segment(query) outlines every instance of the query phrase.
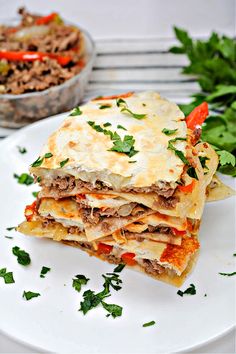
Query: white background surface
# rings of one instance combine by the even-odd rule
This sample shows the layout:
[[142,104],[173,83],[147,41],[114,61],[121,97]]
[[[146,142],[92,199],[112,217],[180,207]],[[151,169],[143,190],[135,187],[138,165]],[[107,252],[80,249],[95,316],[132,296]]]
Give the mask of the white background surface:
[[[52,11],[57,11],[62,14],[64,18],[79,24],[90,32],[95,39],[101,39],[154,38],[173,37],[172,25],[177,25],[187,29],[196,37],[209,35],[212,30],[234,36],[236,35],[235,22],[236,13],[234,0],[141,0],[121,0],[117,1],[111,0],[101,0],[97,1],[93,0],[59,0],[55,1],[41,0],[28,0],[22,1],[16,0],[0,0],[0,18],[10,17],[14,16],[17,7],[24,5],[31,10],[46,14]],[[220,339],[215,342],[195,351],[195,352],[208,353],[218,352],[227,353],[231,353],[235,352],[235,335],[231,333],[225,337]],[[0,353],[9,352],[7,353],[22,352],[30,353],[32,350],[7,338],[0,334]]]

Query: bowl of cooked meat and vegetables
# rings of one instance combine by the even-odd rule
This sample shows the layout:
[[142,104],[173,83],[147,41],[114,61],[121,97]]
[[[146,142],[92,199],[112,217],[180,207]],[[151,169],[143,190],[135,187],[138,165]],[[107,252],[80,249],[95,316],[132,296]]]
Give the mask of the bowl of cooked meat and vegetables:
[[24,7],[18,10],[21,19],[13,19],[5,21],[0,25],[0,126],[17,128],[46,117],[70,110],[82,100],[95,57],[95,48],[93,40],[87,32],[74,25],[65,23],[58,13],[52,13],[45,16],[28,13]]

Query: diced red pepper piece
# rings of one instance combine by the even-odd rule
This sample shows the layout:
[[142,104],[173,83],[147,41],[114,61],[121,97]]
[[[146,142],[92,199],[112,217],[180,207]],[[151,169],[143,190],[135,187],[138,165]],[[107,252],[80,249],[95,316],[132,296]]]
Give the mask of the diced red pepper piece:
[[209,114],[208,105],[206,102],[204,102],[199,105],[200,106],[195,107],[193,111],[186,117],[186,122],[187,126],[189,129],[194,130],[197,126],[201,126],[203,122],[204,122],[208,115]]
[[123,98],[127,98],[133,95],[133,92],[129,92],[122,94],[118,95],[104,96],[100,96],[96,98],[92,99],[95,100],[107,100],[114,99]]
[[49,23],[53,21],[58,15],[57,13],[53,13],[49,14],[49,15],[38,18],[35,22],[36,25],[44,25]]
[[98,254],[110,254],[113,248],[113,246],[105,244],[100,242],[98,245],[98,251],[97,249]]
[[171,229],[174,235],[177,236],[184,236],[186,234],[186,230],[181,230],[183,231],[177,230],[177,229],[172,227]]
[[35,214],[37,213],[37,203],[35,200],[31,205],[27,205],[25,209],[25,214],[24,212],[27,221],[30,222]]
[[193,180],[190,184],[186,185],[178,185],[179,190],[183,192],[184,193],[191,193],[193,190],[195,186],[195,181]]
[[0,51],[0,59],[5,59],[11,61],[33,61],[37,60],[41,61],[45,58],[47,57],[55,59],[60,65],[64,66],[68,64],[72,59],[72,57],[68,56],[62,56],[57,54],[49,53],[38,52],[28,51]]
[[133,253],[128,252],[126,253],[125,253],[121,255],[121,260],[122,258],[123,262],[130,266],[134,266],[137,263],[135,259],[134,260],[135,254]]

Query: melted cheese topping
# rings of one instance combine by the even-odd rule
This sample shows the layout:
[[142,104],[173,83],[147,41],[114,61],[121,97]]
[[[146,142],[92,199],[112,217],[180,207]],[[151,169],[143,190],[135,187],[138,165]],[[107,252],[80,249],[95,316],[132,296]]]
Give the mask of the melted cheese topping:
[[[161,98],[159,94],[151,92],[136,93],[125,99],[128,107],[134,113],[147,115],[144,119],[135,119],[130,113],[120,111],[122,107],[117,107],[116,100],[98,101],[92,101],[81,107],[82,114],[77,116],[69,116],[58,130],[50,136],[40,155],[50,152],[54,155],[50,158],[45,159],[40,167],[31,168],[31,172],[37,175],[44,175],[45,179],[51,174],[68,174],[89,182],[95,182],[95,180],[101,180],[115,189],[132,186],[137,187],[146,187],[164,180],[174,185],[180,177],[183,170],[184,164],[172,151],[167,149],[170,137],[161,132],[165,128],[178,130],[176,136],[186,138],[187,129],[183,114],[177,105]],[[125,135],[131,135],[135,140],[134,149],[139,152],[131,158],[123,153],[108,151],[114,146],[110,136],[97,131],[88,124],[89,120],[102,127],[107,121],[112,125],[105,129],[118,133],[123,141]],[[177,141],[174,146],[186,155],[186,141]],[[112,105],[107,109],[99,109],[100,103]],[[60,161],[70,158],[63,168],[60,168]],[[117,125],[121,125],[127,130],[119,129]],[[132,159],[136,163],[129,163]]]

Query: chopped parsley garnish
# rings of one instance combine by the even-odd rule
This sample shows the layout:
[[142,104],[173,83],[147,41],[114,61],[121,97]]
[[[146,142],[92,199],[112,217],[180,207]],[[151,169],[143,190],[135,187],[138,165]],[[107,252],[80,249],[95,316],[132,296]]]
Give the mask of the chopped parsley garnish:
[[29,265],[31,262],[30,256],[29,255],[26,251],[22,250],[17,246],[16,246],[12,248],[12,252],[17,258],[18,263],[25,266]]
[[199,156],[199,158],[201,165],[203,169],[208,169],[209,171],[209,169],[206,165],[206,161],[209,160],[211,160],[206,156]]
[[133,118],[140,120],[145,118],[146,116],[146,114],[140,114],[134,113],[129,109],[125,107],[124,106],[121,110],[121,112],[126,112],[130,114]]
[[123,141],[122,140],[120,137],[113,142],[113,147],[108,151],[113,151],[117,152],[124,153],[130,157],[131,157],[138,153],[138,151],[134,149],[135,138],[134,140],[133,136],[127,135],[126,136],[125,134]]
[[174,147],[173,143],[177,141],[186,141],[186,139],[184,138],[179,138],[181,137],[173,139],[172,139],[168,141],[168,145],[167,149],[174,151],[175,155],[179,157],[182,161],[183,162],[187,165],[190,165],[189,161],[187,160],[182,151],[178,150]]
[[70,114],[70,116],[77,116],[82,114],[82,111],[81,111],[79,106],[78,106],[74,108]]
[[174,134],[179,130],[177,129],[173,129],[173,130],[165,128],[161,131],[164,133],[164,134],[169,136]]
[[111,315],[114,318],[118,317],[122,315],[122,310],[124,309],[120,306],[115,304],[110,304],[106,303],[103,301],[101,301],[101,303],[103,307],[107,312],[108,310],[108,314],[105,316],[108,317]]
[[187,173],[190,177],[195,178],[197,181],[198,179],[198,178],[195,168],[192,166],[188,168]]
[[119,278],[119,274],[113,273],[106,273],[106,275],[103,274],[102,276],[105,280],[104,285],[103,283],[104,288],[107,293],[110,292],[110,287],[117,291],[121,289],[121,286],[118,284],[122,284],[122,280],[120,279]]
[[62,168],[63,167],[68,163],[69,159],[69,158],[66,159],[60,162],[60,167]]
[[41,278],[45,278],[45,275],[52,269],[45,266],[43,266],[41,270],[40,275]]
[[98,132],[101,132],[106,135],[109,135],[111,140],[113,141],[113,145],[111,149],[107,150],[109,151],[113,151],[117,152],[124,153],[130,157],[134,156],[134,155],[139,152],[134,149],[134,146],[135,140],[132,135],[131,137],[130,135],[125,135],[123,141],[117,132],[113,132],[109,130],[105,129],[98,125],[96,125],[94,121],[88,121],[87,123],[95,130]]
[[45,152],[44,158],[46,158],[46,159],[51,157],[54,155],[50,152],[46,153]]
[[141,326],[146,327],[147,327],[155,325],[156,322],[155,321],[152,321],[145,323]]
[[191,295],[195,295],[196,293],[196,289],[194,284],[190,284],[190,286],[184,291],[178,290],[177,293],[179,296],[184,297],[182,296],[186,294]]
[[102,292],[95,294],[94,291],[90,290],[88,290],[83,293],[83,301],[80,302],[80,307],[79,311],[82,311],[84,315],[89,311],[94,308],[98,306],[104,298],[105,298],[111,295],[106,293],[105,293],[104,289]]
[[39,192],[37,191],[38,192],[34,191],[36,192],[32,192],[32,194],[36,199],[37,197]]
[[34,178],[28,174],[26,173],[22,173],[21,175],[13,174],[14,178],[16,178],[18,183],[21,184],[30,185],[34,183]]
[[233,256],[236,256],[236,253],[234,253]]
[[13,237],[7,236],[3,236],[8,239],[13,239]]
[[17,146],[18,150],[21,154],[23,154],[27,152],[27,149],[24,147]]
[[8,231],[16,230],[16,227],[9,227],[5,229]]
[[22,297],[26,299],[27,301],[32,300],[30,299],[37,297],[42,295],[40,293],[36,293],[31,291],[24,291]]
[[83,301],[80,302],[80,307],[79,311],[82,311],[84,315],[89,311],[94,308],[101,304],[106,311],[108,312],[107,317],[111,316],[115,318],[122,315],[122,307],[118,305],[114,304],[107,304],[104,299],[111,296],[110,287],[117,291],[121,289],[121,285],[122,281],[117,273],[121,271],[125,265],[121,264],[115,267],[116,273],[107,273],[102,275],[105,280],[102,291],[96,294],[93,290],[88,290],[83,293]]
[[103,104],[98,108],[101,109],[105,109],[110,108],[113,106],[110,104]]
[[40,183],[42,179],[39,175],[37,178],[37,182]]
[[121,125],[117,125],[117,128],[120,129],[127,131],[127,129]]
[[105,127],[107,127],[113,125],[111,123],[107,122],[106,123],[102,125]]
[[236,275],[236,272],[228,273],[221,273],[221,272],[218,274],[225,276],[232,276]]
[[104,132],[104,130],[101,126],[97,125],[96,125],[94,121],[88,121],[87,123],[95,130],[98,132]]
[[133,118],[140,120],[145,118],[146,116],[146,114],[140,114],[134,113],[129,109],[127,104],[126,101],[121,98],[118,98],[116,101],[116,103],[119,108],[122,107],[121,110],[121,112],[126,112],[130,114]]
[[126,101],[121,98],[118,98],[116,101],[117,107],[127,107],[127,105]]
[[128,161],[128,163],[136,163],[138,161]]
[[73,288],[75,288],[76,291],[80,292],[82,285],[86,285],[87,283],[90,279],[85,277],[84,275],[78,274],[80,275],[76,275],[75,278],[71,279],[73,280],[72,284]]
[[42,157],[39,156],[31,165],[32,167],[36,167],[41,166],[42,162],[43,164],[44,159],[47,159],[52,157],[54,155],[50,152],[46,153],[44,153],[46,154]]
[[113,272],[115,273],[119,273],[125,268],[125,264],[121,264],[123,263],[120,264],[116,267],[115,268]]
[[13,278],[13,273],[11,272],[7,272],[7,269],[6,268],[2,268],[1,270],[0,268],[0,278],[1,276],[4,280],[5,284],[8,284],[15,283],[14,276]]

